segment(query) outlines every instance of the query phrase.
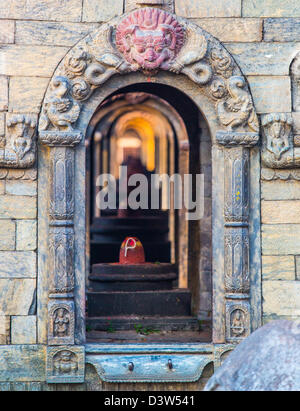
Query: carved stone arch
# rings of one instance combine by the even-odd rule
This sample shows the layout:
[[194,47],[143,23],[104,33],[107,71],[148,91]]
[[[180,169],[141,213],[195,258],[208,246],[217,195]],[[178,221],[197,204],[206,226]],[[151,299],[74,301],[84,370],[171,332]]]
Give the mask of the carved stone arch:
[[[151,81],[175,87],[189,96],[200,109],[209,126],[213,145],[213,219],[213,258],[214,308],[213,321],[214,343],[226,343],[226,331],[231,327],[226,320],[226,310],[233,305],[240,307],[252,329],[260,326],[259,243],[258,227],[259,221],[258,200],[251,197],[250,176],[257,185],[259,168],[258,149],[248,150],[259,141],[259,124],[247,82],[236,62],[220,42],[195,24],[175,15],[158,9],[144,8],[114,19],[102,25],[72,48],[59,65],[52,78],[45,96],[39,121],[39,165],[41,172],[39,178],[39,297],[40,326],[39,331],[39,342],[47,343],[45,323],[51,324],[45,302],[49,299],[49,314],[52,306],[67,305],[75,311],[75,330],[73,336],[68,336],[68,344],[83,344],[85,340],[85,279],[85,219],[82,212],[85,208],[84,143],[83,139],[92,116],[101,102],[115,90],[126,85]],[[140,42],[146,31],[156,35],[159,45],[156,49]],[[52,344],[63,345],[67,340],[47,335]],[[251,261],[256,262],[250,271]],[[252,255],[248,255],[251,249],[255,250]],[[249,223],[251,230],[249,238]]]

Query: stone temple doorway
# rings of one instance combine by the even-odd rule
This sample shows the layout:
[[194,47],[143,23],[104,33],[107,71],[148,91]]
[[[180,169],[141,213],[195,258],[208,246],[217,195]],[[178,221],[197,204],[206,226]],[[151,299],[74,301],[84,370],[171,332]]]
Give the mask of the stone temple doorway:
[[[212,195],[211,137],[206,123],[198,108],[186,94],[173,87],[161,84],[138,83],[119,89],[101,103],[91,120],[86,135],[87,211],[87,340],[91,342],[133,342],[137,341],[154,342],[211,342],[212,295],[212,231],[211,227]],[[176,209],[174,198],[177,194],[173,184],[163,183],[159,186],[159,201],[155,209],[151,208],[153,176],[181,176],[184,183],[184,175],[192,175],[191,199],[196,200],[196,175],[203,175],[202,191],[197,190],[203,198],[201,217],[188,221],[186,208]],[[120,203],[120,194],[123,189],[119,166],[127,166],[127,178],[135,174],[142,174],[148,183],[146,197],[147,206],[139,197],[139,205],[148,209],[124,209]],[[143,245],[146,263],[133,265],[119,264],[119,255],[122,242],[129,237],[138,238]],[[99,183],[99,175],[112,175],[116,182],[116,204],[107,209],[99,204],[99,195],[103,187]],[[127,187],[127,197],[131,189]]]

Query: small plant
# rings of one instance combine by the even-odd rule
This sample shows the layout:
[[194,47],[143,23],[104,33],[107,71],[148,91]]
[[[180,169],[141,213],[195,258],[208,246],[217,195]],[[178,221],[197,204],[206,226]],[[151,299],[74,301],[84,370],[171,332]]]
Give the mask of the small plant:
[[159,333],[160,331],[161,330],[157,330],[150,327],[144,327],[140,324],[135,324],[134,326],[135,330],[138,334],[147,335],[149,335],[155,333]]
[[154,261],[156,262],[154,264],[158,265],[162,264],[158,261]]
[[197,320],[198,324],[198,330],[201,331],[203,330],[203,325],[201,320]]
[[115,333],[116,331],[113,326],[111,321],[108,322],[108,327],[106,331],[109,333]]
[[88,325],[86,325],[86,332],[88,332],[92,331],[92,328]]

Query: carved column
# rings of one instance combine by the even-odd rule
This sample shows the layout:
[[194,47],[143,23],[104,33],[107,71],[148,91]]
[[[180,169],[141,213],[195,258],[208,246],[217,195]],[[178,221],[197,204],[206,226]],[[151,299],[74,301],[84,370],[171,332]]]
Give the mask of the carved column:
[[249,335],[250,331],[250,302],[249,253],[249,234],[248,230],[249,208],[249,148],[237,147],[231,148],[226,148],[224,151],[225,188],[224,217],[225,222],[224,245],[224,281],[225,285],[226,337],[226,342],[237,342]]
[[74,345],[75,315],[74,292],[75,283],[74,274],[74,160],[74,147],[81,139],[81,134],[76,131],[40,131],[40,137],[41,141],[50,147],[49,204],[49,275],[50,279],[48,310],[48,345]]

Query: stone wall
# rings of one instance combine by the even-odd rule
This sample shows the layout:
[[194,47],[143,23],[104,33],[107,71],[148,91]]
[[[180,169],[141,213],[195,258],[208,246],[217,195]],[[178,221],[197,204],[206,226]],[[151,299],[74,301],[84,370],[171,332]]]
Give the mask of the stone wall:
[[[6,119],[12,113],[39,113],[46,88],[57,65],[71,47],[101,23],[134,7],[133,3],[163,7],[195,22],[220,40],[233,55],[248,80],[257,111],[261,115],[272,113],[291,113],[292,107],[290,65],[300,48],[300,4],[298,0],[220,0],[208,1],[196,0],[154,1],[112,0],[11,0],[0,2],[0,143],[7,130]],[[0,344],[36,344],[36,336],[37,230],[37,170],[16,170],[0,169]],[[284,173],[283,177],[278,174],[274,177],[261,179],[262,243],[263,317],[265,322],[275,318],[300,318],[300,219],[299,215],[300,197],[300,182],[293,173]],[[300,117],[295,112],[295,120]]]

